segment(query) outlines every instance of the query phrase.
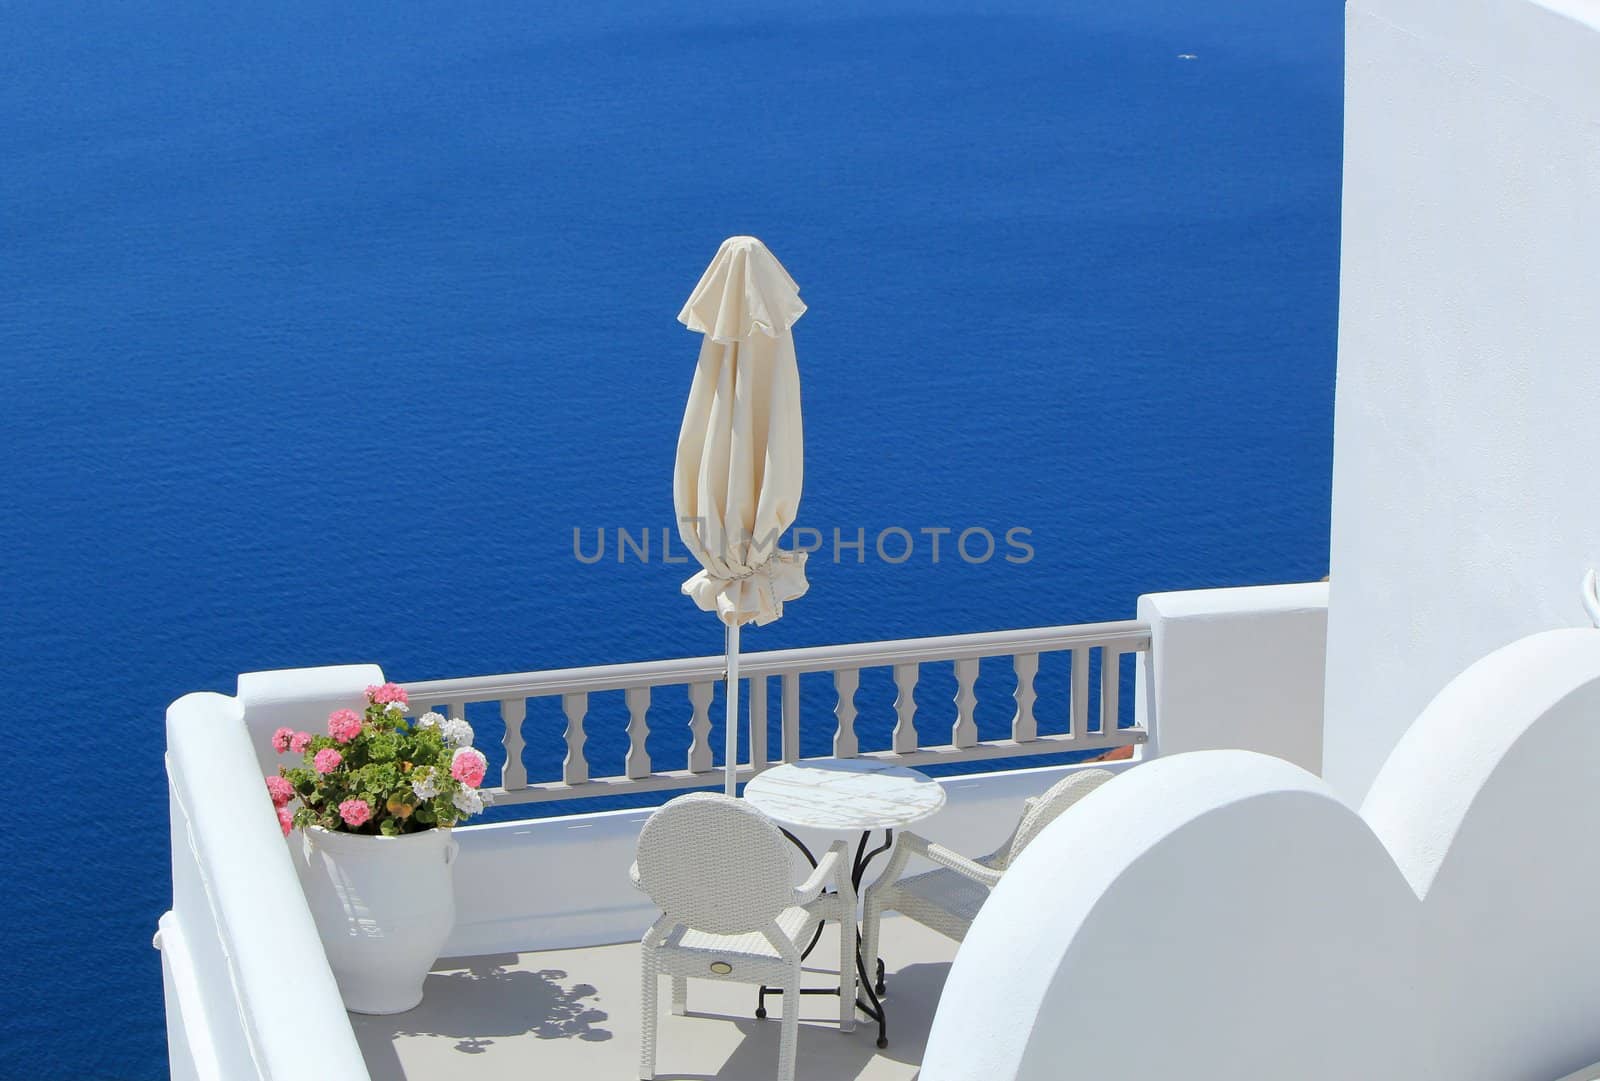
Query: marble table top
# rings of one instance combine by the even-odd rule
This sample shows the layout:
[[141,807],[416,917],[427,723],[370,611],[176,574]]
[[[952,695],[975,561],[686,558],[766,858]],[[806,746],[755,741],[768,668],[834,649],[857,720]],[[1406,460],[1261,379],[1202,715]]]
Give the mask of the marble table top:
[[746,784],[743,797],[774,820],[786,825],[837,831],[861,831],[897,828],[930,816],[944,806],[946,794],[939,782],[915,770],[868,758],[820,759],[781,765],[765,771]]

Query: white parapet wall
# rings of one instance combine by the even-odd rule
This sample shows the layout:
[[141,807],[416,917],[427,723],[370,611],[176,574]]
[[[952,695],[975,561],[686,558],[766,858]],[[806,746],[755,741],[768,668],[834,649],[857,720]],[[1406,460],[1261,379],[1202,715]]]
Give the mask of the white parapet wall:
[[1600,762],[1600,630],[1572,629],[1537,634],[1489,655],[1447,685],[1389,756],[1358,814],[1325,782],[1282,760],[1235,750],[1165,756],[1099,788],[1043,832],[1011,868],[977,918],[952,967],[925,1052],[922,1081],[1054,1081],[1062,1076],[1131,1081],[1173,1077],[1201,1081],[1551,1081],[1600,1058],[1600,926],[1594,917],[1600,865],[1592,855],[1600,821],[1593,781]]
[[1138,599],[1138,618],[1151,627],[1151,651],[1139,656],[1135,716],[1151,730],[1151,754],[1168,755],[1195,750],[1247,749],[1286,759],[1314,773],[1320,772],[1328,591],[1326,582],[1148,594]]
[[[628,874],[639,832],[650,810],[602,812],[457,829],[460,852],[456,865],[457,926],[444,951],[455,956],[570,947],[637,940],[658,914],[646,897],[632,887]],[[1120,772],[1137,764],[1137,760],[1072,767],[1029,768],[948,778],[945,782],[948,799],[944,809],[916,826],[918,832],[960,851],[981,855],[998,847],[1017,824],[1025,798],[1042,792],[1071,769],[1100,768]],[[800,839],[820,854],[835,837],[801,830]]]
[[[366,1081],[369,1075],[345,1013],[290,855],[263,784],[262,738],[254,738],[254,730],[270,722],[270,705],[251,724],[249,699],[205,693],[187,695],[168,708],[167,761],[171,818],[173,907],[161,917],[156,942],[161,951],[172,1077],[191,1081],[316,1078],[320,1081]],[[325,714],[328,688],[352,688],[358,701],[371,668],[275,673],[258,686],[277,695],[279,709]]]
[[1600,445],[1600,4],[1592,0],[1352,0],[1348,3],[1343,220],[1331,547],[1332,577],[1324,775],[1348,800],[1358,802],[1407,724],[1450,677],[1495,648],[1537,630],[1583,624],[1578,585],[1585,570],[1600,563],[1600,505],[1594,480]]

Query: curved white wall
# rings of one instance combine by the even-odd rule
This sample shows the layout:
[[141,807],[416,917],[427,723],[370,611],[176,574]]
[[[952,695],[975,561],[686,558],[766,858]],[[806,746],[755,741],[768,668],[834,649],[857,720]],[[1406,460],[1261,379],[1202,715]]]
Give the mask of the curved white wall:
[[1490,655],[1450,684],[1413,725],[1382,769],[1361,811],[1424,900],[1418,978],[1434,1011],[1436,1075],[1459,1081],[1534,1081],[1558,1077],[1600,1056],[1600,789],[1600,630],[1572,629],[1535,635]]
[[1323,775],[1352,803],[1359,803],[1388,752],[1423,706],[1451,677],[1493,649],[1535,631],[1585,623],[1576,590],[1584,569],[1600,563],[1600,506],[1594,479],[1600,445],[1600,4],[1593,0],[1353,0],[1348,4],[1343,226]]
[[1600,630],[1542,633],[1504,648],[1462,674],[1427,708],[1384,767],[1360,816],[1317,779],[1291,764],[1245,752],[1214,751],[1157,759],[1103,787],[1046,830],[1001,883],[957,956],[935,1020],[922,1074],[924,1081],[1031,1081],[1079,1077],[1115,1081],[1181,1076],[1188,1081],[1343,1081],[1549,1081],[1600,1057],[1600,847]]
[[923,1081],[1115,1081],[1156,1078],[1323,1081],[1418,1077],[1408,1032],[1415,1027],[1407,987],[1391,978],[1414,939],[1415,898],[1377,840],[1316,777],[1281,760],[1245,751],[1204,751],[1155,760],[1098,789],[1037,839],[987,902],[957,956],[937,1011],[921,1074]]

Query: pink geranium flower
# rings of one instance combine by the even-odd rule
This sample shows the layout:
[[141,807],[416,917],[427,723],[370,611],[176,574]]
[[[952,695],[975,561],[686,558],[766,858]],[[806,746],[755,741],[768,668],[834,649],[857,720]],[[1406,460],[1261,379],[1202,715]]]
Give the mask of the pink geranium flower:
[[372,685],[367,688],[367,695],[370,701],[377,704],[391,704],[408,705],[408,693],[397,684],[390,682],[382,685]]
[[293,787],[285,777],[273,775],[265,778],[266,786],[270,796],[275,806],[281,807],[288,803],[295,795]]
[[289,749],[292,753],[299,754],[303,754],[307,748],[312,738],[311,733],[302,731],[294,734],[289,741]]
[[460,747],[453,754],[450,769],[451,776],[458,781],[470,787],[477,787],[483,781],[487,768],[487,760],[481,752],[469,747]]
[[371,807],[362,799],[351,799],[342,802],[339,806],[339,813],[342,820],[351,828],[358,828],[367,822],[371,816]]
[[326,775],[339,767],[343,760],[340,752],[332,748],[325,748],[317,752],[313,759],[313,767],[318,773]]
[[285,753],[289,748],[291,740],[294,734],[293,730],[286,727],[280,727],[274,732],[271,742],[275,751],[280,754]]
[[362,719],[355,711],[348,709],[341,709],[330,714],[328,722],[328,731],[330,736],[342,743],[346,743],[355,738],[362,730]]
[[277,808],[277,817],[284,836],[288,836],[293,827],[293,813],[285,806],[281,806]]

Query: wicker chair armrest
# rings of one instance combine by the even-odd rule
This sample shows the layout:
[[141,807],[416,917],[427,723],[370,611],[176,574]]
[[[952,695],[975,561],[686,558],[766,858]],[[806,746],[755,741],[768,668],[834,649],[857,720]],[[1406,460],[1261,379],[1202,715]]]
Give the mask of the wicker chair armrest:
[[913,834],[903,835],[909,851],[925,858],[938,865],[956,872],[990,889],[997,885],[1003,873],[989,868],[967,857]]
[[803,906],[816,899],[831,879],[841,890],[848,885],[848,847],[844,841],[836,841],[822,857],[806,881],[796,888],[795,904]]

